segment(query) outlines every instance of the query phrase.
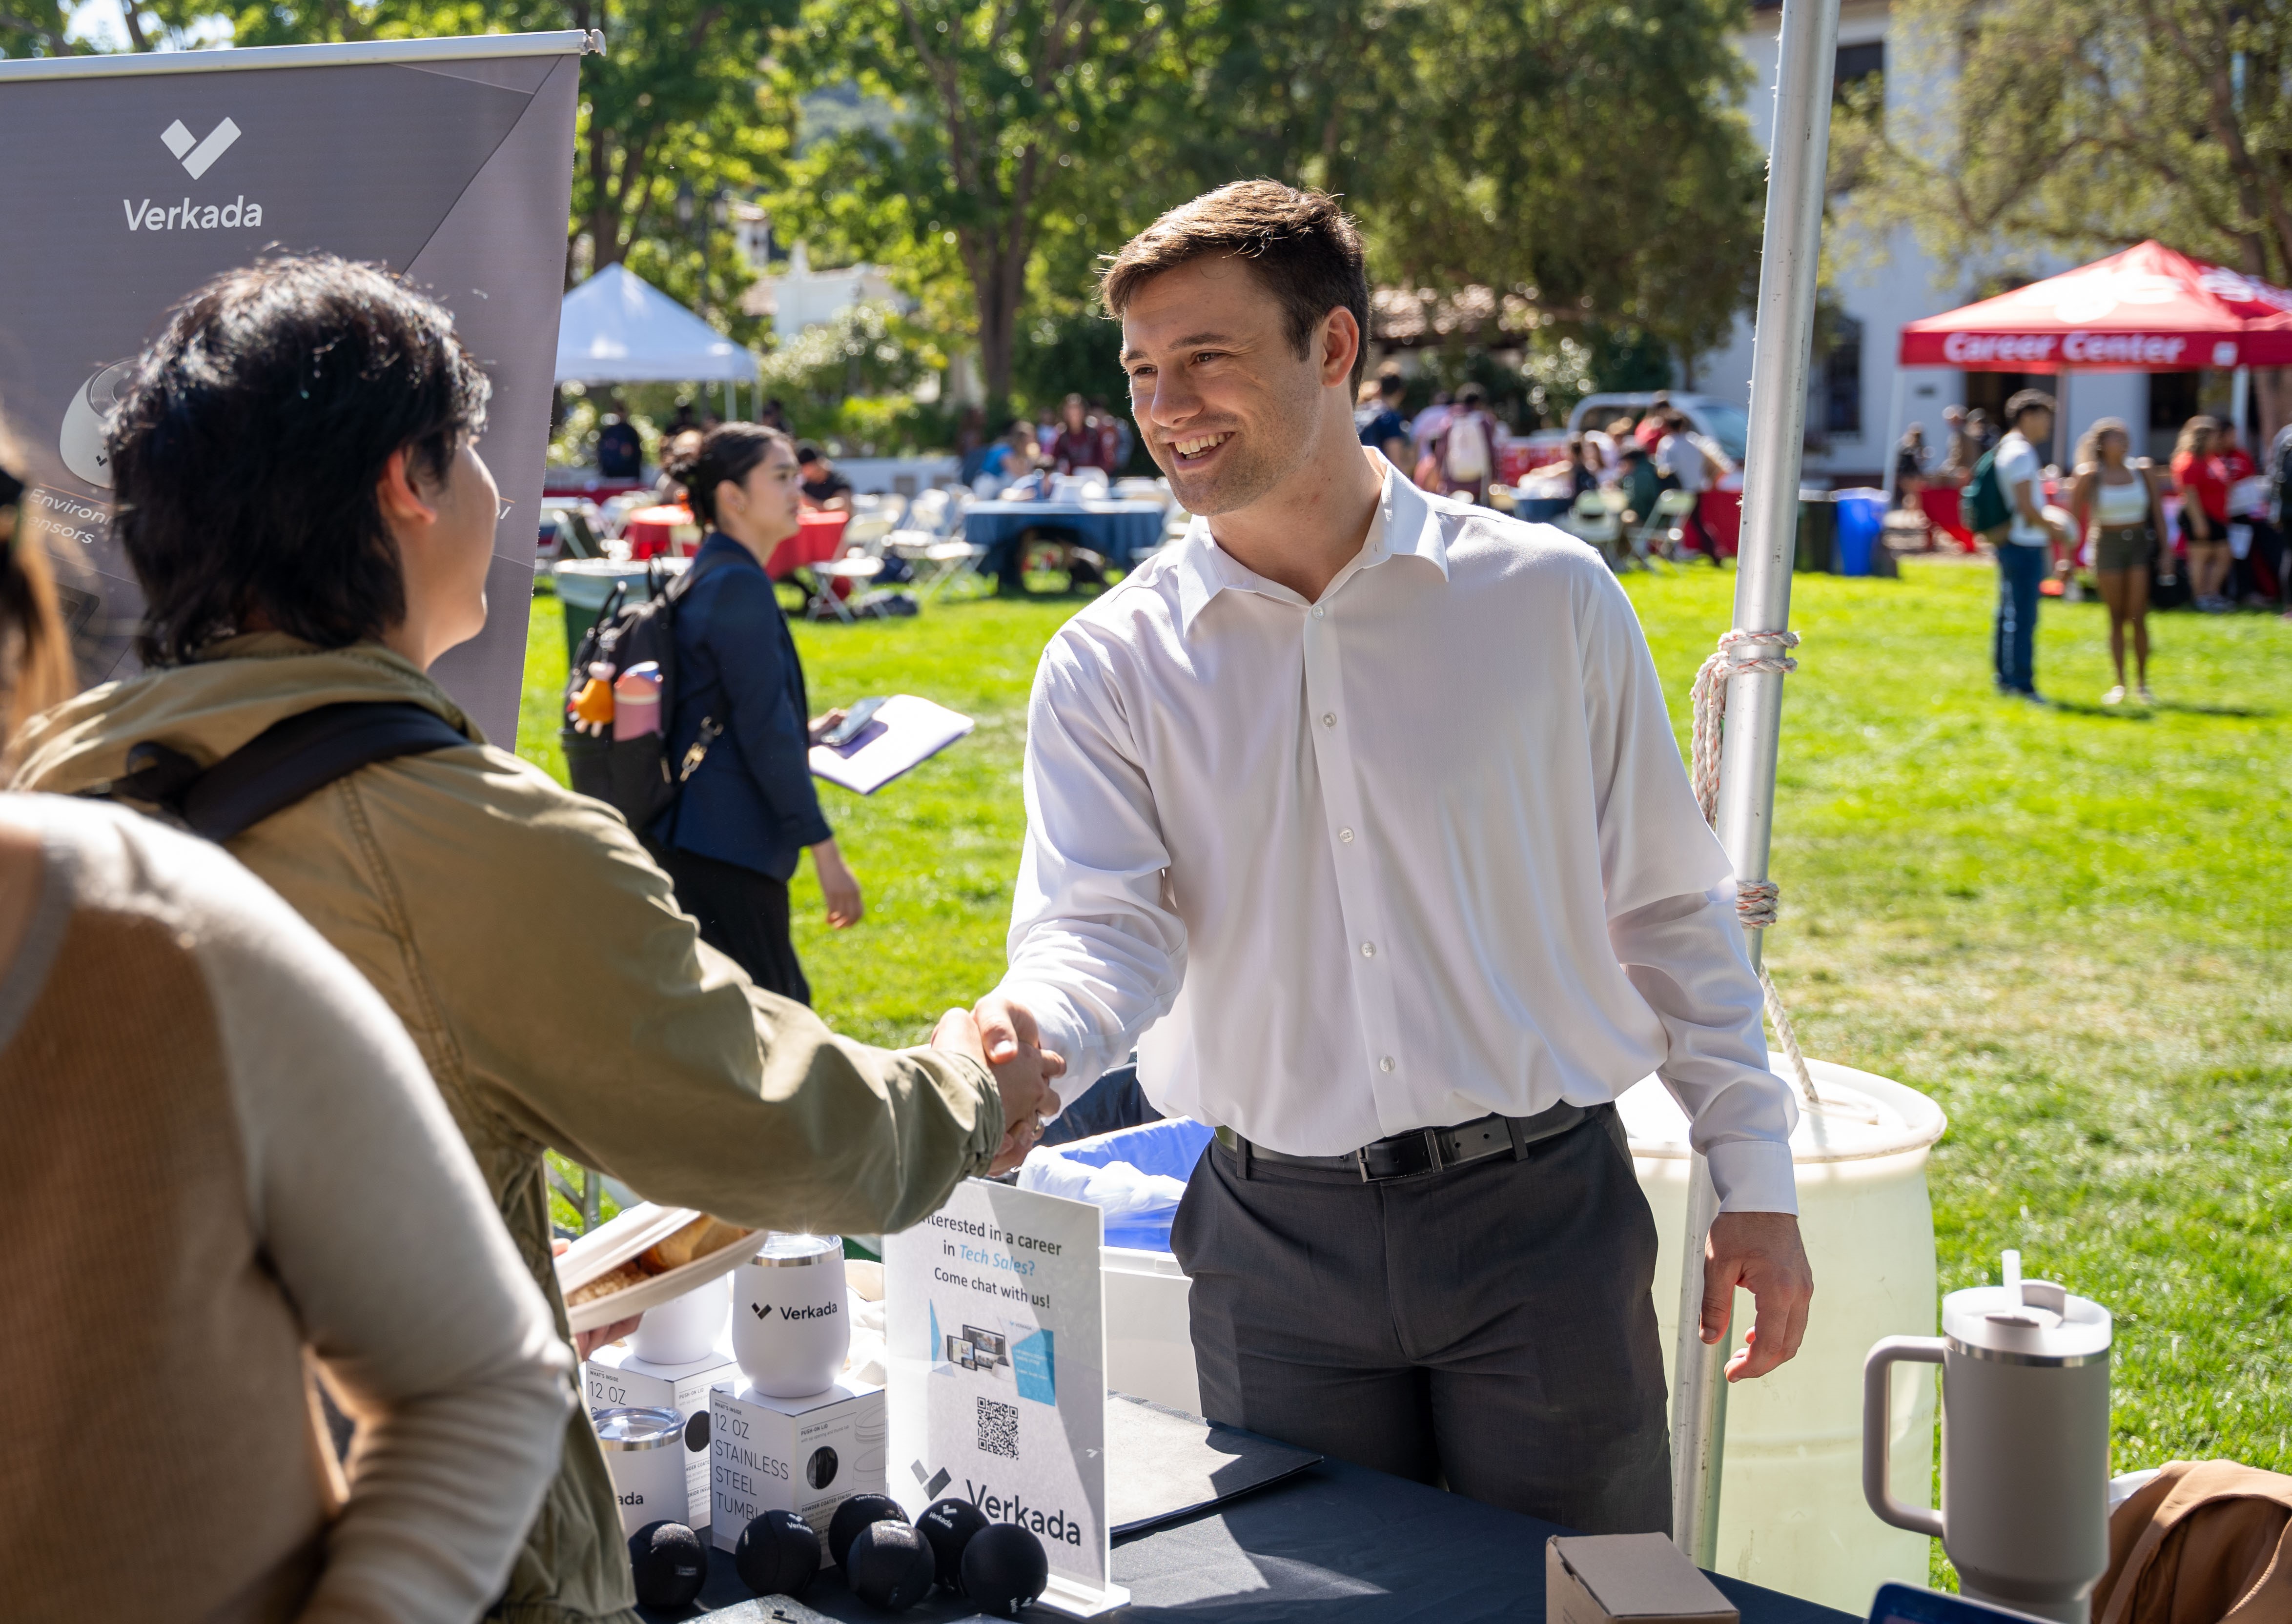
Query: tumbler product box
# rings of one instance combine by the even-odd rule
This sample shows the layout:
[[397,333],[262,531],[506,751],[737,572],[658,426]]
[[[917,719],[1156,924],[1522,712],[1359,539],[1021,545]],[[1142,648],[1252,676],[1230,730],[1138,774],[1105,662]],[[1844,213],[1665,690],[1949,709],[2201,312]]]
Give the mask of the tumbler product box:
[[710,1505],[708,1435],[711,1387],[739,1374],[729,1346],[722,1342],[706,1358],[682,1365],[658,1365],[638,1358],[626,1343],[597,1348],[582,1368],[585,1403],[592,1412],[625,1406],[673,1410],[685,1425],[685,1439],[680,1455],[686,1475],[688,1502],[685,1513],[671,1516],[701,1532],[709,1526]]
[[1547,1540],[1545,1614],[1548,1624],[1739,1624],[1739,1611],[1666,1535],[1653,1533],[1552,1538]]
[[643,1407],[617,1407],[592,1412],[592,1420],[607,1463],[626,1536],[657,1521],[680,1521],[689,1506],[684,1464],[684,1424],[674,1411]]
[[789,1399],[765,1395],[737,1376],[716,1383],[710,1391],[709,1463],[712,1540],[721,1549],[732,1550],[750,1521],[769,1510],[786,1510],[802,1516],[824,1540],[835,1507],[853,1494],[886,1492],[887,1425],[884,1390],[871,1384],[845,1382],[806,1397]]

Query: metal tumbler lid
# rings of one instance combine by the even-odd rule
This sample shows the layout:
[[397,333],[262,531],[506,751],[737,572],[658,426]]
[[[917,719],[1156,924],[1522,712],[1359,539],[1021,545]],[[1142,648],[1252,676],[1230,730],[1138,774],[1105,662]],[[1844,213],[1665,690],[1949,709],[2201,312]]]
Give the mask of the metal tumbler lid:
[[674,1409],[642,1407],[617,1407],[593,1411],[593,1422],[601,1447],[608,1452],[649,1451],[682,1443],[686,1421]]
[[840,1258],[843,1253],[842,1237],[786,1232],[768,1232],[749,1261],[761,1266],[795,1266],[812,1265]]
[[2003,1257],[2005,1283],[1950,1292],[1942,1304],[1943,1331],[1950,1351],[1965,1356],[2020,1364],[2070,1366],[2107,1362],[2112,1338],[2113,1318],[2103,1306],[2070,1293],[2056,1282],[2021,1278],[2019,1252],[2009,1250]]

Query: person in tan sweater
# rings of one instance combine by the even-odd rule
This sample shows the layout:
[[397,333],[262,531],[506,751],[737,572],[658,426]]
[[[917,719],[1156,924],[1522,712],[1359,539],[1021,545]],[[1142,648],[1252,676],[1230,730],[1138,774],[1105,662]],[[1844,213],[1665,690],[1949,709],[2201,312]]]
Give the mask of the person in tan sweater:
[[[109,430],[117,535],[148,598],[142,674],[108,684],[42,715],[27,730],[20,786],[73,794],[113,787],[134,744],[151,740],[208,766],[285,719],[336,702],[405,702],[431,710],[469,743],[368,765],[246,829],[228,848],[343,952],[405,1023],[476,1160],[528,1270],[556,1306],[544,1148],[608,1172],[647,1198],[751,1227],[835,1233],[897,1231],[935,1212],[962,1178],[1017,1164],[1056,1107],[1056,1062],[1013,1040],[989,1060],[969,1014],[949,1010],[929,1047],[886,1051],[837,1035],[806,1007],[758,988],[677,909],[670,883],[617,814],[485,742],[428,668],[483,627],[497,494],[477,449],[488,385],[441,309],[387,272],[323,256],[281,259],[221,277],[187,299],[128,380]],[[568,1422],[562,1459],[494,1614],[514,1624],[634,1619],[634,1587],[609,1476],[585,1416]]]
[[[572,1397],[570,1357],[494,1213],[483,1181],[399,1024],[367,982],[270,890],[216,848],[123,808],[54,797],[0,794],[0,1186],[9,1197],[0,1293],[10,1307],[10,1378],[22,1395],[0,1463],[0,1613],[11,1619],[468,1621],[497,1594],[555,1466]],[[62,640],[33,538],[13,535],[12,479],[0,479],[0,678],[18,701],[61,685]],[[304,1362],[313,1358],[361,1429],[345,1481],[311,1403]]]

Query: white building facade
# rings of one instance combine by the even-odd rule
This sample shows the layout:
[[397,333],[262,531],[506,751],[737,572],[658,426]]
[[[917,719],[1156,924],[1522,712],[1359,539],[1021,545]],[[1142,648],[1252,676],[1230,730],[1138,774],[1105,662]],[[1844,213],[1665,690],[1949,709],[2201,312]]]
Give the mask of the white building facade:
[[[2010,286],[2071,269],[2077,261],[2041,249],[2000,253],[1994,262],[1960,271],[1934,261],[1903,227],[1876,243],[1838,223],[1835,206],[1827,242],[1833,342],[1811,377],[1804,475],[1812,485],[1882,485],[1893,443],[1910,423],[1921,423],[1936,462],[1943,446],[1942,410],[1952,405],[1986,405],[1994,418],[2006,394],[2027,384],[2061,394],[2062,379],[1896,366],[1901,329],[1906,322],[1947,311]],[[1879,75],[1890,133],[1900,141],[1917,125],[1912,110],[1941,104],[1919,75],[1931,55],[1903,37],[1889,0],[1843,0],[1836,77],[1840,86]],[[2133,427],[2135,445],[2167,451],[2179,419],[2199,409],[2199,374],[2078,374],[2070,381],[2061,432],[2070,440],[2097,416],[2118,416]],[[1753,71],[1745,109],[1761,151],[1771,144],[1780,0],[1755,0],[1748,24],[1735,43]],[[1750,321],[1744,316],[1728,346],[1702,358],[1694,372],[1697,390],[1748,404],[1752,347]],[[2152,392],[2159,421],[2151,422]]]

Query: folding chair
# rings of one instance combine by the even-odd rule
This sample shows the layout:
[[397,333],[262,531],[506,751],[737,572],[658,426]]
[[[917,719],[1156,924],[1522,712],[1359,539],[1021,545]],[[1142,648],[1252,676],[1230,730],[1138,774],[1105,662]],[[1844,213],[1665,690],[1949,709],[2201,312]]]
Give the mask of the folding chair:
[[1618,566],[1617,547],[1622,537],[1618,512],[1600,490],[1589,490],[1578,494],[1571,509],[1559,519],[1561,527],[1599,550],[1612,569]]
[[1695,504],[1696,494],[1677,489],[1660,492],[1654,508],[1631,538],[1632,557],[1651,571],[1656,562],[1673,569],[1675,551],[1683,535],[1682,522]]

